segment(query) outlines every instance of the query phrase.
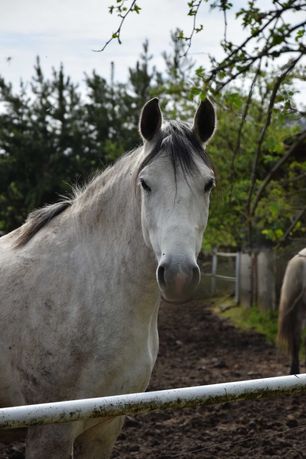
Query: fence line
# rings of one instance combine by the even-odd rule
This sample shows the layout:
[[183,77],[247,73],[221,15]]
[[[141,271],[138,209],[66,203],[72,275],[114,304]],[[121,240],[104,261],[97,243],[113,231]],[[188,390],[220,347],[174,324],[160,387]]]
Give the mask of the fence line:
[[203,405],[234,401],[245,399],[255,399],[282,394],[294,394],[306,391],[306,374],[288,376],[242,381],[201,386],[174,389],[143,393],[129,394],[105,397],[21,406],[0,409],[0,428],[5,429],[27,427],[33,425],[38,425],[69,422],[85,419],[141,413],[159,409],[193,407],[197,405]]
[[[240,301],[240,274],[241,256],[241,252],[219,252],[215,250],[212,253],[212,269],[211,273],[204,274],[207,277],[211,277],[211,293],[213,297],[216,291],[216,279],[221,279],[230,281],[235,283],[235,300],[238,305]],[[218,257],[235,258],[235,276],[230,276],[218,274]]]

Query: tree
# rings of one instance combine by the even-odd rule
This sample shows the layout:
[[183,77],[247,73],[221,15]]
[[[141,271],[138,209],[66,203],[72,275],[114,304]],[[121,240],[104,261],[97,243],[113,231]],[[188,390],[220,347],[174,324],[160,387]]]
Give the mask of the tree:
[[75,183],[82,174],[84,164],[81,152],[84,135],[81,130],[82,111],[79,94],[69,78],[65,77],[62,66],[58,72],[54,71],[51,81],[45,78],[42,71],[39,60],[37,60],[32,81],[27,87],[22,83],[19,92],[15,94],[11,85],[6,84],[4,80],[0,79],[0,98],[5,107],[5,111],[0,115],[0,199],[1,203],[0,212],[0,229],[7,231],[13,229],[21,224],[31,210],[44,204],[58,200],[59,194],[66,194],[70,189],[68,183]]
[[[284,242],[293,235],[305,236],[305,202],[300,188],[306,187],[305,172],[306,163],[305,144],[305,135],[300,133],[300,127],[296,120],[296,115],[283,112],[282,108],[275,109],[270,128],[262,144],[262,157],[256,168],[256,181],[251,210],[249,206],[250,187],[252,178],[249,173],[254,164],[254,153],[258,147],[258,137],[262,124],[262,117],[266,110],[268,102],[265,97],[254,99],[244,123],[244,129],[236,139],[239,128],[239,116],[247,98],[238,88],[230,88],[217,98],[217,102],[227,109],[219,112],[219,124],[217,132],[209,150],[214,161],[219,178],[219,187],[212,199],[211,214],[206,239],[208,246],[219,245],[239,246],[245,249],[250,246],[250,237],[255,247],[279,244]],[[269,91],[271,76],[263,74],[259,79],[255,88],[258,95]],[[297,182],[300,186],[296,187]]]
[[[86,95],[82,98],[77,87],[64,73],[63,66],[48,80],[44,76],[38,60],[30,86],[22,84],[18,93],[14,93],[11,86],[0,80],[0,94],[6,108],[0,115],[0,228],[7,231],[19,225],[33,208],[58,199],[58,194],[67,194],[71,184],[82,183],[95,171],[112,163],[117,157],[141,142],[137,127],[140,108],[148,98],[160,95],[165,118],[177,118],[192,122],[196,104],[193,99],[202,89],[203,73],[188,56],[183,57],[184,43],[175,31],[171,36],[172,50],[163,54],[167,70],[161,72],[153,66],[148,42],[144,43],[142,52],[135,65],[130,67],[128,80],[124,82],[108,82],[95,72],[85,76]],[[286,74],[275,94],[275,81],[279,78],[278,70],[254,69],[244,77],[244,87],[251,83],[250,91],[243,91],[238,80],[213,96],[218,107],[219,129],[208,150],[215,164],[219,185],[212,197],[211,216],[205,240],[206,247],[217,245],[246,247],[284,243],[291,235],[304,236],[305,206],[302,190],[305,186],[306,160],[303,148],[305,144],[305,133],[298,114],[287,101],[295,94],[295,77],[304,78],[303,73],[297,69]]]
[[[230,196],[234,197],[238,167],[236,163],[242,151],[243,138],[247,137],[251,128],[253,134],[252,139],[245,148],[252,149],[247,168],[243,170],[245,177],[244,189],[245,207],[239,211],[243,217],[245,227],[243,243],[251,248],[258,243],[258,222],[266,221],[266,236],[274,241],[277,233],[284,242],[294,229],[298,227],[305,213],[303,208],[291,208],[292,215],[288,231],[270,231],[272,220],[276,218],[276,213],[271,212],[271,219],[261,208],[264,203],[268,203],[268,194],[273,186],[272,179],[281,168],[288,163],[305,140],[305,130],[301,124],[292,146],[289,140],[283,144],[283,148],[271,153],[272,144],[278,141],[273,130],[279,119],[284,127],[288,121],[292,124],[292,115],[305,116],[304,112],[299,110],[294,101],[294,80],[305,78],[305,69],[300,65],[306,49],[304,40],[306,23],[305,12],[306,3],[302,0],[273,0],[263,7],[258,0],[251,0],[235,11],[235,4],[227,0],[192,0],[188,3],[188,14],[193,20],[193,28],[188,36],[182,29],[176,32],[177,39],[181,41],[181,51],[180,59],[185,59],[192,45],[193,36],[205,30],[205,24],[198,24],[199,11],[206,5],[221,12],[224,19],[224,34],[220,45],[225,56],[218,61],[214,56],[210,56],[210,66],[207,70],[202,67],[195,68],[193,84],[189,94],[203,98],[209,93],[224,111],[232,110],[235,103],[236,127],[231,134],[231,158],[230,179],[233,184]],[[112,38],[121,42],[120,37],[121,29],[129,14],[135,13],[140,14],[141,2],[122,0],[110,7],[110,12],[119,16],[121,20],[119,28]],[[246,35],[240,43],[236,43],[228,37],[228,22],[234,13]],[[248,121],[253,115],[254,110],[259,110],[254,127],[250,128]],[[277,195],[275,185],[273,192]],[[235,140],[232,133],[236,133]],[[241,242],[239,237],[236,242]]]

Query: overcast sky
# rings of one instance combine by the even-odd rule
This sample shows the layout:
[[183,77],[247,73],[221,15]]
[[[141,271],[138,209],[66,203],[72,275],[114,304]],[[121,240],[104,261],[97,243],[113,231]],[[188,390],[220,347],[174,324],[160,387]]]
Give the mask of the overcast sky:
[[[62,61],[67,73],[73,77],[74,81],[81,81],[84,73],[94,69],[107,78],[110,74],[110,62],[115,61],[115,79],[121,81],[125,79],[128,67],[133,66],[140,52],[145,38],[149,39],[151,52],[155,55],[155,63],[158,67],[162,66],[161,52],[169,48],[171,30],[178,26],[184,29],[187,35],[192,29],[192,18],[187,16],[187,0],[138,0],[143,9],[140,15],[133,14],[128,17],[122,32],[123,45],[119,46],[115,41],[101,54],[92,51],[100,48],[116,29],[118,25],[118,18],[108,14],[108,6],[113,2],[104,0],[0,0],[1,11],[0,18],[0,72],[6,79],[16,83],[22,78],[26,80],[32,75],[35,58],[39,55],[45,71],[49,71],[52,66],[58,67]],[[205,31],[194,38],[191,54],[201,64],[208,65],[207,53],[218,55],[220,51],[218,43],[223,34],[223,22],[221,13],[210,11],[206,5],[201,11],[199,22],[203,23]],[[241,33],[236,21],[230,21],[230,28],[238,40]]]
[[[122,46],[113,41],[103,53],[92,52],[96,49],[101,48],[118,26],[118,17],[108,14],[108,6],[115,2],[111,0],[0,0],[0,74],[16,85],[22,77],[26,82],[32,76],[36,55],[40,56],[43,69],[48,74],[52,67],[58,67],[63,62],[66,73],[70,75],[74,82],[81,82],[85,73],[94,69],[106,78],[110,79],[110,62],[115,61],[115,80],[125,81],[128,67],[134,65],[141,51],[144,40],[149,39],[151,52],[155,55],[154,63],[161,71],[163,66],[162,51],[169,50],[170,32],[178,26],[188,35],[192,28],[192,18],[187,16],[187,0],[137,0],[142,9],[140,15],[133,14],[128,17],[122,32]],[[202,66],[208,66],[208,53],[221,58],[221,52],[219,43],[223,36],[224,29],[222,12],[212,11],[204,4],[200,11],[199,22],[203,24],[204,31],[195,36],[190,54]],[[244,34],[239,23],[234,17],[234,12],[230,12],[228,20],[228,36],[238,44]],[[233,0],[236,10],[248,2],[241,0]],[[272,0],[259,0],[266,7]]]

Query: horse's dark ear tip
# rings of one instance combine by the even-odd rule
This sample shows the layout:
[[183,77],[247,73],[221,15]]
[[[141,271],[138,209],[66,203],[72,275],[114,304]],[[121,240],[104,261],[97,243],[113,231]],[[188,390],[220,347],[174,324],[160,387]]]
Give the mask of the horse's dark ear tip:
[[160,128],[162,123],[162,116],[159,104],[159,100],[156,96],[147,102],[144,106],[141,112],[140,120],[139,124],[139,128],[141,135],[145,140],[150,141],[154,136]]
[[156,97],[153,98],[149,100],[144,104],[143,109],[145,109],[150,107],[157,106],[155,107],[159,106],[159,99]]
[[206,107],[210,106],[214,107],[214,105],[211,99],[209,98],[211,97],[205,96],[205,98],[201,100],[200,106],[201,105],[202,107]]
[[199,105],[194,118],[193,131],[198,137],[202,143],[207,143],[208,141],[213,135],[215,131],[216,123],[215,107],[211,100],[206,96],[205,99],[202,99]]

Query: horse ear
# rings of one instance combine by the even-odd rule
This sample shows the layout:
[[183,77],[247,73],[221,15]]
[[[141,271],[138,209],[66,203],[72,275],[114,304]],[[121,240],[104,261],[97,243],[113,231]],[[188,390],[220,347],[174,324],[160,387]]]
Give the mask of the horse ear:
[[150,141],[159,130],[160,130],[162,122],[162,114],[159,106],[159,102],[158,98],[153,98],[145,104],[141,112],[139,124],[139,129],[142,136],[145,140]]
[[216,117],[214,105],[212,103],[207,97],[205,100],[201,102],[197,110],[194,118],[194,122],[192,130],[202,143],[206,143],[210,139],[214,133],[216,125]]

